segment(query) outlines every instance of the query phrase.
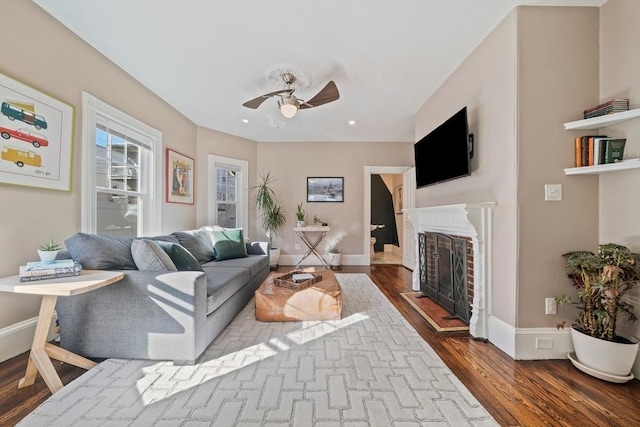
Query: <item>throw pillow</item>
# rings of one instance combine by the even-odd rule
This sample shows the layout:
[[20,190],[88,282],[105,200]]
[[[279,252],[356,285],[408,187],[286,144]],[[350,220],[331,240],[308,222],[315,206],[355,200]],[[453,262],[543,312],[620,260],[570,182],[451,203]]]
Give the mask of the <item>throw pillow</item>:
[[133,241],[131,248],[131,252],[135,263],[139,270],[150,271],[179,271],[169,255],[156,243],[150,240],[138,239]]
[[158,241],[157,244],[168,254],[178,271],[203,271],[202,268],[196,258],[185,248],[179,244],[168,242]]
[[65,246],[73,259],[81,264],[84,269],[97,270],[135,270],[136,266],[131,253],[131,245],[134,238],[126,237],[120,237],[82,233],[78,233],[73,236],[65,240]]
[[179,242],[186,249],[202,264],[210,261],[214,259],[214,253],[210,238],[207,232],[203,230],[191,230],[187,231],[174,232],[172,234]]
[[216,261],[219,261],[229,259],[247,257],[246,246],[243,236],[243,232],[241,228],[236,229],[226,229],[210,231],[214,242],[213,247]]

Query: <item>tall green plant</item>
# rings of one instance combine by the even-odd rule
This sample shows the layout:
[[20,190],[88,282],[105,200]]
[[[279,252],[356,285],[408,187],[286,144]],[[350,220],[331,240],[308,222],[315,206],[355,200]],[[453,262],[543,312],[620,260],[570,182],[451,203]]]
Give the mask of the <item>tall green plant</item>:
[[623,296],[637,284],[640,283],[640,254],[631,252],[627,247],[610,243],[611,244],[600,245],[596,254],[588,251],[577,251],[564,254],[568,274],[578,291],[577,300],[573,301],[569,296],[564,295],[556,297],[556,301],[562,306],[569,303],[580,309],[577,322],[586,334],[598,338],[613,341],[616,334],[617,320],[619,316],[625,316],[632,321],[636,320],[632,305],[623,300]]
[[261,227],[269,239],[270,246],[271,246],[273,236],[277,234],[278,229],[286,223],[286,212],[284,208],[277,198],[272,186],[274,179],[269,173],[259,175],[259,181],[249,189],[255,191],[254,198],[254,202],[259,211],[259,215]]

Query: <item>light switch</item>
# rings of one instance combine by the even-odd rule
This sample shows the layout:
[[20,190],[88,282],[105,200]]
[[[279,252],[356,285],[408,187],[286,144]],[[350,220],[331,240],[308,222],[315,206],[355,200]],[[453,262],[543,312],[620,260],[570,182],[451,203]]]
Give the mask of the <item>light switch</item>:
[[562,199],[562,185],[560,184],[548,184],[546,185],[545,186],[545,201],[561,201]]

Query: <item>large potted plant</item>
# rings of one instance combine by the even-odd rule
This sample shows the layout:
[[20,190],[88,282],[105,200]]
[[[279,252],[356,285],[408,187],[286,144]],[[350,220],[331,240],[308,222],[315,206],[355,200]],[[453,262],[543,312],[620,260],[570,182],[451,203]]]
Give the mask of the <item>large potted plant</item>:
[[623,299],[624,295],[640,282],[640,254],[632,252],[625,246],[610,243],[599,246],[597,253],[586,251],[577,251],[564,254],[568,274],[577,290],[577,299],[564,295],[555,298],[561,307],[568,303],[578,308],[578,318],[571,326],[571,333],[577,361],[569,356],[577,367],[590,374],[602,379],[617,382],[633,378],[630,372],[638,351],[639,339],[616,331],[618,318],[625,317],[631,321],[635,321],[636,317],[633,312],[633,306]]
[[277,198],[274,190],[272,184],[274,180],[270,173],[261,174],[257,183],[249,189],[255,191],[254,198],[254,202],[259,211],[259,216],[262,229],[269,239],[270,253],[270,266],[277,269],[280,253],[279,248],[273,247],[273,238],[277,233],[278,229],[286,223],[286,213],[281,203]]

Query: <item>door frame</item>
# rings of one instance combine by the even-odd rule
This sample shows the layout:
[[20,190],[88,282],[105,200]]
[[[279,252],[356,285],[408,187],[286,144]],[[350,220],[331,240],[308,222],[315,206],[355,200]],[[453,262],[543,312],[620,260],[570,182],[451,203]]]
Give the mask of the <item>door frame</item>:
[[371,232],[370,228],[371,220],[371,174],[403,174],[412,167],[410,166],[364,166],[364,212],[363,231],[364,229],[363,253],[365,265],[370,265],[370,244]]

